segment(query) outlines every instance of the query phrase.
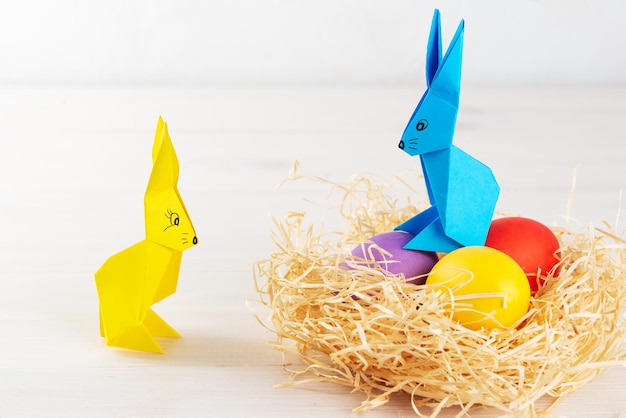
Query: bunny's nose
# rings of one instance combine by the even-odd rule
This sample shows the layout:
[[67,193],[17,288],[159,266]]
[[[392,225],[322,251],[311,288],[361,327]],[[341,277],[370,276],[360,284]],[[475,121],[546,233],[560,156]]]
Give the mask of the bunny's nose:
[[401,140],[398,146],[399,146],[400,149],[404,150],[405,146],[404,142],[405,141]]
[[198,242],[198,240],[196,236],[194,236],[192,241],[193,245],[196,245]]

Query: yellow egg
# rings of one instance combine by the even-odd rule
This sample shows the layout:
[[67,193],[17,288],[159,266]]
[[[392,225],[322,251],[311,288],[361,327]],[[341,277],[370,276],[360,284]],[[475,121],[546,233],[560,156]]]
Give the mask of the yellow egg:
[[437,290],[451,291],[453,296],[453,318],[468,328],[475,330],[482,328],[507,328],[516,322],[528,311],[530,300],[530,287],[526,275],[517,262],[503,252],[492,248],[479,246],[471,246],[457,249],[442,257],[433,268],[426,281],[426,285],[432,285]]

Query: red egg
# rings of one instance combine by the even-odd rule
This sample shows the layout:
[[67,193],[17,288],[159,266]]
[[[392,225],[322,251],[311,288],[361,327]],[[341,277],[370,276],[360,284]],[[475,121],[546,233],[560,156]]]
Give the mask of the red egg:
[[548,227],[537,221],[521,217],[506,217],[492,221],[486,240],[485,245],[499,250],[507,254],[517,262],[526,274],[532,291],[536,291],[545,281],[545,277],[548,273],[552,272],[560,257],[559,249],[560,245],[558,239]]

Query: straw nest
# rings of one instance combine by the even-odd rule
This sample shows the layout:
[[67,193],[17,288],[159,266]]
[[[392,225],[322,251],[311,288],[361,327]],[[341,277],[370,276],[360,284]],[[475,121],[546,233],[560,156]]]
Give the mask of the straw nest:
[[[298,369],[290,368],[293,380],[287,384],[324,381],[346,385],[364,393],[366,399],[354,411],[361,411],[384,404],[394,392],[409,392],[413,409],[418,416],[435,416],[444,408],[457,405],[461,417],[477,405],[488,406],[516,416],[542,416],[564,395],[589,381],[605,368],[626,363],[624,305],[626,301],[625,242],[609,230],[590,227],[580,234],[561,229],[554,230],[561,244],[562,257],[558,277],[550,277],[532,299],[529,311],[516,326],[506,329],[471,331],[452,320],[453,301],[451,294],[432,291],[427,285],[412,285],[379,269],[363,267],[351,270],[341,267],[352,248],[373,235],[388,231],[423,208],[413,204],[410,196],[402,199],[389,195],[393,185],[407,184],[398,177],[390,182],[371,176],[360,176],[346,184],[326,183],[341,196],[335,210],[345,227],[340,231],[326,231],[306,223],[304,212],[291,212],[282,220],[276,220],[272,236],[277,249],[269,257],[254,264],[255,283],[262,304],[268,308],[276,341],[271,342],[279,351],[296,353],[303,363]],[[546,394],[551,401],[547,409],[539,410],[537,401]],[[289,180],[302,179],[294,169]]]

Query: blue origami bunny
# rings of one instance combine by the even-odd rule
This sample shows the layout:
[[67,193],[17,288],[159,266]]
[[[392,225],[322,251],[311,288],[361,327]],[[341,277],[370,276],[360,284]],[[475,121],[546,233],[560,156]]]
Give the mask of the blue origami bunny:
[[491,170],[486,166],[452,144],[454,134],[459,103],[464,25],[462,20],[448,48],[442,59],[440,20],[439,10],[435,10],[428,43],[426,66],[427,88],[409,121],[398,146],[411,156],[420,155],[422,167],[431,207],[400,225],[395,229],[410,232],[416,236],[403,248],[415,250],[449,252],[459,247],[484,244],[500,190]]

